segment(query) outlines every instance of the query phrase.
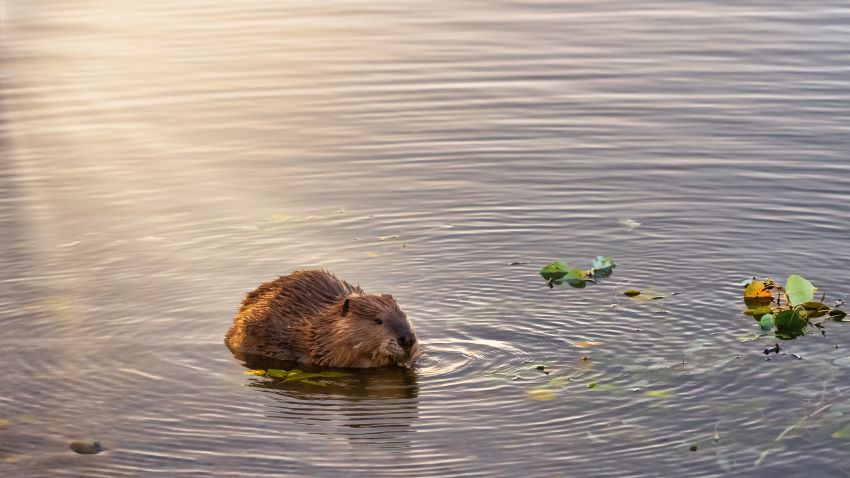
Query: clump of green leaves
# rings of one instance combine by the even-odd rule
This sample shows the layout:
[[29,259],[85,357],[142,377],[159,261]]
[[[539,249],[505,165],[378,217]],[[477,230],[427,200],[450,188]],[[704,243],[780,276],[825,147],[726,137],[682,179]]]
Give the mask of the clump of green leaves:
[[349,374],[342,372],[335,371],[305,372],[297,369],[289,371],[281,369],[276,369],[272,368],[267,370],[258,369],[245,372],[253,375],[266,376],[272,379],[277,379],[283,382],[298,382],[310,385],[321,386],[326,386],[329,382],[325,380],[315,380],[318,379],[337,378],[349,376]]
[[597,278],[604,278],[611,275],[616,265],[611,257],[605,256],[598,256],[593,260],[591,269],[570,268],[565,262],[555,261],[550,263],[543,267],[540,271],[541,276],[546,280],[550,288],[565,283],[575,288],[584,288],[588,282],[593,283],[597,283]]
[[775,328],[776,338],[789,339],[806,334],[811,327],[823,329],[823,322],[830,319],[840,321],[845,317],[846,313],[823,303],[825,295],[815,301],[816,289],[811,282],[798,275],[790,275],[784,286],[770,278],[760,279],[755,277],[745,282],[743,296],[746,307],[745,313],[752,316],[759,324],[763,332],[769,332]]

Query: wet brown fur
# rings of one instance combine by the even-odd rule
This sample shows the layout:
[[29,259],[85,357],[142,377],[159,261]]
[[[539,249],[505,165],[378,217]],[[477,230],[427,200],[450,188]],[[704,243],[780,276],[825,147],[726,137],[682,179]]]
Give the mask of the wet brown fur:
[[[333,367],[363,367],[410,366],[422,352],[417,342],[407,351],[399,345],[396,338],[406,332],[413,333],[413,327],[392,296],[367,294],[358,286],[354,286],[323,270],[300,270],[261,285],[246,296],[236,317],[225,337],[225,342],[232,351],[261,355],[283,360]],[[344,311],[347,298],[349,304]]]

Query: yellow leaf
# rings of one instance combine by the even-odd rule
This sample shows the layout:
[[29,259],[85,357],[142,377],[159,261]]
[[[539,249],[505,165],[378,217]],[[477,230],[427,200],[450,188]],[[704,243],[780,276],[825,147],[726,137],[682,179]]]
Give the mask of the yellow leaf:
[[262,376],[266,375],[266,370],[258,369],[251,369],[253,370],[248,370],[244,372],[246,374]]
[[10,424],[11,422],[7,419],[0,419],[0,426],[6,426]]
[[773,301],[772,292],[766,288],[766,283],[760,280],[754,280],[746,286],[743,294],[745,303],[747,307],[752,309],[769,305]]
[[672,397],[675,393],[674,390],[668,389],[664,390],[654,390],[646,391],[644,395],[655,398],[660,398],[664,399]]
[[833,439],[834,438],[843,439],[850,439],[850,424],[846,424],[842,429],[838,430],[832,434]]
[[553,390],[542,388],[532,388],[527,391],[529,397],[535,400],[546,401],[554,399],[556,395]]

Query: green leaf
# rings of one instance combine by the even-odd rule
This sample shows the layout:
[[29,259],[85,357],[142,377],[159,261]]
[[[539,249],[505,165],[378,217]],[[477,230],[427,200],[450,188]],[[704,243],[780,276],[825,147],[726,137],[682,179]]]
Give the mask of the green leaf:
[[792,338],[805,334],[805,328],[807,324],[807,320],[801,317],[799,313],[795,310],[784,310],[777,313],[774,320],[777,330],[777,337],[785,339]]
[[575,268],[571,268],[563,279],[566,282],[571,286],[575,288],[583,288],[586,286],[587,278],[585,271]]
[[595,391],[600,392],[625,393],[627,393],[630,391],[624,387],[616,385],[603,383],[601,384],[595,384],[593,388]]
[[761,316],[759,322],[761,329],[765,332],[769,332],[772,328],[774,324],[774,316],[768,313]]
[[349,374],[343,372],[333,371],[310,372],[306,372],[297,369],[289,371],[278,369],[269,369],[267,372],[268,377],[286,379],[286,381],[303,381],[315,378],[336,378],[348,376]]
[[763,316],[767,314],[772,314],[773,308],[769,306],[764,306],[750,309],[746,309],[744,312],[745,314],[753,316],[755,320],[760,320]]
[[833,433],[832,436],[833,438],[842,439],[850,439],[850,424],[847,424],[842,428]]
[[634,297],[640,295],[641,293],[640,291],[632,289],[631,289],[624,291],[623,294],[628,297]]
[[335,371],[323,371],[316,374],[315,375],[320,377],[327,378],[336,378],[345,377],[351,375],[348,373],[341,372]]
[[558,261],[554,261],[543,267],[540,271],[541,276],[548,281],[554,281],[559,280],[563,278],[567,275],[568,268],[567,264]]
[[614,268],[616,265],[613,260],[610,256],[596,256],[592,263],[593,275],[599,277],[608,277],[612,273]]
[[786,282],[785,289],[791,303],[795,306],[804,304],[813,300],[815,289],[811,282],[798,275],[790,275]]
[[586,385],[586,388],[591,389],[597,387],[597,383],[595,382],[593,382]]
[[324,387],[328,385],[327,384],[322,382],[310,380],[308,379],[303,379],[298,382],[303,383],[311,385]]
[[813,301],[802,304],[802,307],[805,312],[804,318],[811,319],[821,317],[827,315],[831,310],[831,308],[822,303]]
[[652,390],[644,392],[645,395],[656,398],[660,398],[664,399],[669,398],[675,395],[675,391],[671,389],[667,389],[665,390]]
[[838,309],[832,309],[829,313],[830,318],[835,321],[841,321],[845,318],[847,314],[843,311]]

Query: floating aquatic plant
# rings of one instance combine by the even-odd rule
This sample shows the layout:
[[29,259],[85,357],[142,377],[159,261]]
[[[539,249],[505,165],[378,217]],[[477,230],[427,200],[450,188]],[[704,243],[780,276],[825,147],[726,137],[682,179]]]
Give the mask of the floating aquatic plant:
[[339,378],[348,376],[349,374],[342,372],[335,371],[305,372],[297,369],[289,371],[280,369],[270,369],[266,370],[259,369],[245,371],[249,374],[261,376],[266,376],[272,379],[278,379],[284,382],[298,382],[311,385],[322,386],[326,386],[328,382],[321,380],[315,380],[313,379],[332,378]]
[[816,289],[812,283],[799,275],[790,275],[783,286],[771,278],[760,279],[755,277],[744,282],[743,298],[746,306],[745,313],[752,316],[759,324],[764,333],[775,329],[776,338],[791,339],[804,334],[812,327],[822,330],[824,321],[831,319],[839,322],[847,315],[843,311],[824,304],[825,295],[815,301]]
[[597,283],[596,279],[607,277],[611,275],[616,265],[611,257],[603,256],[598,256],[593,260],[591,269],[570,268],[566,263],[558,261],[552,262],[543,267],[540,271],[541,276],[546,280],[550,288],[565,283],[575,288],[584,288],[588,282],[593,283]]

